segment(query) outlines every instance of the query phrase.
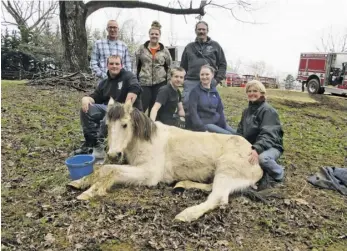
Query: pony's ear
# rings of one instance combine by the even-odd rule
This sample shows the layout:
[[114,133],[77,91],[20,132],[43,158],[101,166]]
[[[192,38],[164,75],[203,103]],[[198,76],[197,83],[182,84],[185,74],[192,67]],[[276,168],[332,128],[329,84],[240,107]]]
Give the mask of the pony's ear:
[[115,101],[111,96],[108,103],[108,106],[116,104],[115,103]]
[[131,100],[130,99],[126,101],[124,107],[125,112],[129,114],[130,114],[133,108],[132,105],[133,105]]

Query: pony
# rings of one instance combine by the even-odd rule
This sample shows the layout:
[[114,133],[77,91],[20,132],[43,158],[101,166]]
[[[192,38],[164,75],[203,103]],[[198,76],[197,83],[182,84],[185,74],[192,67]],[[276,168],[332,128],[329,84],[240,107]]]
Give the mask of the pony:
[[[179,221],[190,222],[196,220],[209,211],[228,203],[229,195],[234,192],[243,190],[255,185],[263,177],[263,171],[258,164],[251,165],[248,160],[251,149],[251,144],[241,136],[220,134],[205,132],[194,132],[171,126],[165,125],[160,122],[154,122],[142,112],[132,107],[131,101],[124,104],[117,103],[111,98],[108,105],[106,116],[106,123],[108,127],[108,149],[107,154],[110,159],[122,159],[125,155],[129,164],[125,165],[108,164],[102,166],[91,174],[78,180],[72,181],[69,185],[78,189],[90,188],[76,198],[82,200],[87,200],[95,196],[104,196],[116,184],[125,184],[151,186],[155,186],[160,182],[171,184],[178,181],[175,188],[196,188],[211,191],[206,201],[200,204],[186,208],[174,218]],[[213,180],[213,184],[204,184],[209,180]]]

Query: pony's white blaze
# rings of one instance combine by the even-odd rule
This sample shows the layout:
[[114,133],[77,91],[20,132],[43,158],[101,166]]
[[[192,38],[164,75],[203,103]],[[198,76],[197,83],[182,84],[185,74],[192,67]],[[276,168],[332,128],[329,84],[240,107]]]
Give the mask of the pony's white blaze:
[[132,135],[131,124],[128,118],[127,120],[123,120],[111,121],[108,125],[108,143],[109,149],[107,154],[112,158],[118,157],[120,154],[123,155],[125,149],[131,140],[132,136],[131,137],[131,133]]
[[132,107],[128,104],[122,105],[116,103],[111,105],[107,110],[109,133],[108,138],[109,150],[108,154],[113,157],[118,157],[120,153],[124,153],[130,165],[106,165],[101,167],[91,175],[77,181],[73,181],[70,185],[79,188],[85,188],[93,185],[90,189],[80,195],[77,199],[88,199],[94,196],[104,195],[116,183],[153,186],[161,182],[170,183],[174,181],[182,181],[189,180],[194,182],[182,182],[179,187],[191,188],[195,182],[204,182],[209,179],[213,178],[213,186],[195,186],[207,190],[212,188],[212,191],[205,202],[188,208],[177,215],[176,219],[183,221],[192,221],[197,219],[207,212],[221,205],[228,203],[229,194],[235,191],[244,189],[254,185],[262,176],[263,172],[259,165],[251,165],[248,160],[251,144],[241,137],[201,132],[193,132],[151,121],[147,116]]

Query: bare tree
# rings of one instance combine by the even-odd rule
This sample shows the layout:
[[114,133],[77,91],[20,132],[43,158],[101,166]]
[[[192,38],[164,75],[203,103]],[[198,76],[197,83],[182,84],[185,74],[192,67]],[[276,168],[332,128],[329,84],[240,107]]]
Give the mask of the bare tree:
[[249,68],[250,73],[252,73],[254,75],[263,76],[266,71],[266,67],[267,67],[265,62],[263,61],[255,61],[257,62],[253,62],[249,65],[248,69]]
[[2,18],[3,16],[2,25],[13,25],[19,28],[21,36],[22,42],[29,42],[30,32],[36,31],[41,33],[45,28],[48,22],[55,16],[58,5],[58,1],[3,1],[2,5],[10,16],[15,20],[13,21],[8,20],[4,13],[4,9],[2,7]]
[[235,73],[240,73],[241,68],[242,66],[242,62],[240,58],[236,59],[238,60],[232,61],[228,61],[227,70],[230,71],[234,72]]
[[330,31],[322,35],[320,39],[321,45],[317,46],[317,50],[323,52],[347,52],[347,27],[343,32],[339,33],[334,33],[332,29],[330,27]]

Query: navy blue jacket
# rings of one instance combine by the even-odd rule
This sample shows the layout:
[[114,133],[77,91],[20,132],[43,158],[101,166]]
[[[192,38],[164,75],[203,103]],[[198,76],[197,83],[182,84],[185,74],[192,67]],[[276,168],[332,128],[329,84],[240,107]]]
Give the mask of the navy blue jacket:
[[201,84],[194,88],[191,92],[189,96],[189,107],[188,109],[189,113],[190,121],[192,125],[192,130],[197,131],[207,131],[206,124],[214,124],[224,129],[226,128],[226,122],[224,114],[224,108],[220,97],[215,87],[211,87],[211,89],[207,89],[201,86]]

